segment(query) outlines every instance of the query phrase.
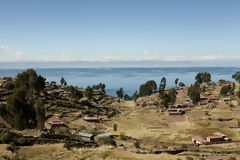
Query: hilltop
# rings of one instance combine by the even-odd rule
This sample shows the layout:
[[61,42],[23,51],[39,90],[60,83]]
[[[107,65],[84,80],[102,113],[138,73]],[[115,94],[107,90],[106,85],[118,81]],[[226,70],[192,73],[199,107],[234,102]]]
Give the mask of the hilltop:
[[[148,159],[190,159],[191,157],[195,159],[227,159],[231,157],[239,158],[240,149],[239,151],[240,103],[238,93],[240,84],[222,80],[218,82],[208,82],[199,84],[199,98],[197,102],[193,102],[193,98],[189,95],[191,86],[177,86],[173,88],[177,93],[175,98],[164,98],[165,97],[171,97],[171,89],[163,87],[163,98],[159,96],[162,92],[145,92],[141,97],[129,98],[126,100],[106,95],[104,92],[105,85],[101,84],[86,88],[81,88],[69,86],[63,82],[61,85],[54,82],[45,82],[42,90],[37,94],[30,89],[33,94],[29,96],[33,102],[38,102],[40,99],[44,108],[43,126],[40,130],[35,123],[22,129],[18,129],[7,119],[3,116],[0,117],[1,141],[8,144],[0,144],[2,153],[0,155],[3,159],[7,157],[12,158],[16,155],[28,159],[64,159]],[[221,141],[217,144],[201,145],[193,144],[192,137],[197,136],[204,138],[213,135],[216,131],[224,134],[232,140],[231,142],[225,142]],[[15,93],[13,86],[8,88],[6,86],[0,89],[0,99],[1,107],[7,105],[9,96]],[[17,77],[13,78],[4,78],[9,87],[8,81],[16,85]],[[8,141],[5,140],[7,134],[9,136]],[[180,109],[185,112],[176,112]],[[223,88],[228,88],[226,93]],[[24,143],[20,141],[24,137]],[[164,85],[164,81],[160,84]],[[32,107],[36,107],[34,103]]]

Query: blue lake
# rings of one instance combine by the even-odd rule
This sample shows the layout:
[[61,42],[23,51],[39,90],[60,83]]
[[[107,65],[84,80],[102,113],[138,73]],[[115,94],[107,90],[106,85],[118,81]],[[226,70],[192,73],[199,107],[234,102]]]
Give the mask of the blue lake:
[[[193,67],[183,68],[178,68],[57,68],[41,69],[35,68],[38,74],[40,74],[45,77],[46,77],[47,81],[54,81],[59,82],[61,77],[63,76],[69,85],[84,87],[102,82],[102,83],[106,84],[106,90],[109,95],[116,96],[116,90],[123,87],[125,93],[131,95],[137,90],[138,90],[140,85],[144,83],[148,80],[155,80],[158,85],[162,77],[166,77],[167,81],[167,87],[171,87],[175,85],[174,82],[177,77],[179,78],[179,82],[181,81],[187,85],[193,83],[195,80],[195,75],[199,72],[210,72],[212,76],[212,81],[218,81],[219,79],[232,80],[231,75],[236,72],[240,70],[240,68],[236,67]],[[0,69],[0,77],[7,76],[14,76],[18,73],[22,72],[24,69]]]

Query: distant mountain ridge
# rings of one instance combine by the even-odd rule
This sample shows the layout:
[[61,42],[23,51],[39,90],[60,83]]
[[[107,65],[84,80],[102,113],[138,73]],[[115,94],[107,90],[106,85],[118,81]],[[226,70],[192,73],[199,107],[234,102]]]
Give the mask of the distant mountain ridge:
[[236,60],[237,61],[231,60],[216,60],[194,61],[161,61],[145,60],[143,61],[32,61],[26,62],[22,61],[16,62],[0,62],[0,69],[16,69],[37,68],[89,68],[108,67],[240,67],[240,63]]

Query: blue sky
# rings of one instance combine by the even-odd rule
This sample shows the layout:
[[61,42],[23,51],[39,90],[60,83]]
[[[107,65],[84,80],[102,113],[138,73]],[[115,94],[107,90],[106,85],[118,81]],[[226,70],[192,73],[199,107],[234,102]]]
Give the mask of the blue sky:
[[225,60],[232,61],[240,60],[240,0],[167,0],[163,1],[159,0],[0,0],[0,62],[18,61],[86,61],[142,61],[146,60],[167,61],[221,61]]

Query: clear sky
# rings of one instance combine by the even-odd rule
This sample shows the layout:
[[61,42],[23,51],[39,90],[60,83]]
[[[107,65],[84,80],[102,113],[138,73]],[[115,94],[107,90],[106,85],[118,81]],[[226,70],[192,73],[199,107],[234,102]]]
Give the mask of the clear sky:
[[76,61],[80,60],[93,61],[105,61],[118,60],[122,61],[143,60],[172,61],[227,60],[240,60],[240,0],[133,0],[0,0],[0,61],[4,62],[9,61]]

